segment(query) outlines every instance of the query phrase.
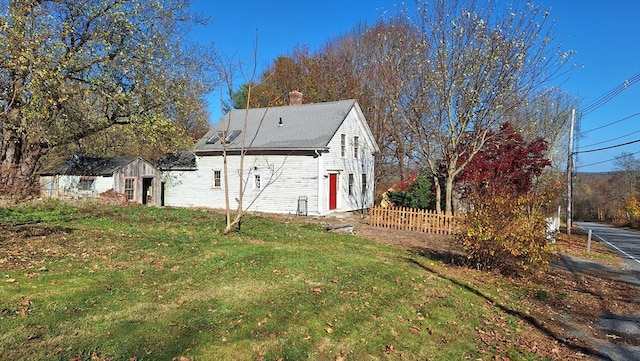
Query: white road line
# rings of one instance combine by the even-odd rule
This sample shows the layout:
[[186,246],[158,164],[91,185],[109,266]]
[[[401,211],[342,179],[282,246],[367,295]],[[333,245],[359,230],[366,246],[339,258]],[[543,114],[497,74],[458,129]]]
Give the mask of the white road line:
[[637,259],[631,255],[612,244],[596,234],[594,234],[595,236],[601,240],[606,243],[610,246],[626,256],[632,260],[640,264],[640,260]]

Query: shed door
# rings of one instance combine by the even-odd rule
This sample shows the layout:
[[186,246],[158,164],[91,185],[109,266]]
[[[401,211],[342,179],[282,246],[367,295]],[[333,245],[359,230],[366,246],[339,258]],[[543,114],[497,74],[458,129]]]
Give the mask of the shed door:
[[152,186],[153,182],[153,178],[143,178],[143,186],[142,191],[143,189],[142,198],[142,204],[145,204],[144,205],[153,203],[152,197],[153,195],[153,191]]
[[333,210],[337,208],[337,174],[329,174],[329,210]]

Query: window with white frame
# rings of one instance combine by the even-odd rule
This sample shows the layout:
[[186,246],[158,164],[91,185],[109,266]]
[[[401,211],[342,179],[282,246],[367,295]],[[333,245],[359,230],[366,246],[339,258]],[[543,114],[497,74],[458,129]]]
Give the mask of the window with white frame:
[[213,188],[220,188],[221,186],[221,170],[213,170]]
[[354,174],[348,174],[348,194],[349,196],[353,196],[354,194]]
[[354,136],[354,141],[353,139],[354,147],[354,158],[358,159],[359,147],[359,138],[358,136]]
[[344,157],[346,156],[346,134],[341,134],[341,156]]
[[132,201],[134,200],[135,192],[135,178],[125,178],[124,181],[125,181],[124,188],[124,193],[128,201]]

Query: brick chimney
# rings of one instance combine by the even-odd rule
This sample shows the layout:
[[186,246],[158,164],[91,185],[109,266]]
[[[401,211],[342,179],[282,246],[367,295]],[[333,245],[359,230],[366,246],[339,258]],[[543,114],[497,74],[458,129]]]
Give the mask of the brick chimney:
[[302,103],[303,93],[297,90],[297,89],[290,92],[289,93],[289,105],[301,105]]

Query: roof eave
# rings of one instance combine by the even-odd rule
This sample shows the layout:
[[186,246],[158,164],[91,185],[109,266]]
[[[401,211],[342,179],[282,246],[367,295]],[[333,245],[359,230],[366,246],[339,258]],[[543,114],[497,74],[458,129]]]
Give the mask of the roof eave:
[[258,148],[254,147],[250,148],[244,148],[210,149],[203,149],[195,150],[196,155],[206,155],[217,154],[221,153],[226,150],[227,152],[234,153],[238,153],[244,150],[247,153],[259,153],[257,152],[266,153],[272,152],[282,153],[291,152],[289,153],[298,152],[328,152],[329,148],[325,146],[321,147],[299,147],[291,148],[287,147],[269,148]]

